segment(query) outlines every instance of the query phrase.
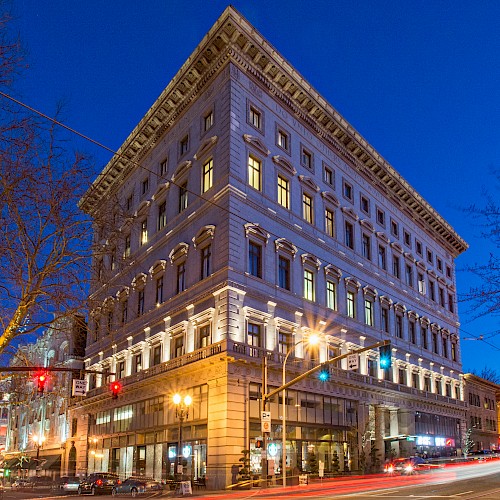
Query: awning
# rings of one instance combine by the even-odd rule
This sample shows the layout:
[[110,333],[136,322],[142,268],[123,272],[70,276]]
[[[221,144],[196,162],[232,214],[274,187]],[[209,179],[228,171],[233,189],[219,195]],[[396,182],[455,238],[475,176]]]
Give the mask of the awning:
[[[39,461],[40,459],[40,466],[42,470],[60,470],[61,464],[61,455],[59,454],[57,455],[40,456]],[[36,462],[36,459],[33,459],[34,462]]]

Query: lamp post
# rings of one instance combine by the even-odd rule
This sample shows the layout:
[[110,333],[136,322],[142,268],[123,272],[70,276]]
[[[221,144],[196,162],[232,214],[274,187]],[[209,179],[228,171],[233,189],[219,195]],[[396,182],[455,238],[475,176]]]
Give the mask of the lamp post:
[[[287,456],[286,451],[286,389],[283,389],[282,400],[282,475],[283,487],[286,487],[286,460]],[[300,340],[288,349],[283,362],[282,371],[282,386],[285,386],[286,382],[286,364],[290,355],[300,343],[306,343],[310,346],[319,344],[319,335],[312,334],[306,339]]]
[[173,397],[173,401],[175,405],[176,409],[176,416],[179,420],[178,445],[177,460],[176,475],[179,475],[182,480],[183,470],[182,461],[183,457],[182,448],[182,436],[183,424],[184,420],[188,418],[189,412],[189,407],[192,402],[192,398],[189,394],[183,397],[177,393]]
[[37,469],[36,469],[38,473],[39,468],[40,458],[40,449],[43,444],[45,440],[45,436],[42,434],[39,435],[33,435],[32,438],[33,441],[37,447],[36,459],[37,465],[36,464]]

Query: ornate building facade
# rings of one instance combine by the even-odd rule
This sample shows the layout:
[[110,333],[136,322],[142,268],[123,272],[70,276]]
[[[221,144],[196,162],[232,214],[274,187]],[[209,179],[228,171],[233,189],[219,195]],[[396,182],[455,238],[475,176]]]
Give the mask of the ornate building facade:
[[[449,225],[287,61],[235,9],[228,7],[114,156],[81,201],[82,208],[95,217],[96,254],[85,368],[115,375],[88,375],[88,395],[73,407],[78,471],[109,470],[121,475],[142,474],[163,479],[176,473],[179,456],[186,476],[206,476],[210,487],[221,488],[235,480],[234,468],[244,449],[249,449],[252,472],[260,474],[261,454],[254,441],[262,435],[260,418],[264,357],[267,361],[268,388],[281,386],[282,366],[287,353],[286,375],[290,378],[323,361],[385,339],[392,340],[392,370],[386,373],[379,366],[377,349],[362,353],[358,370],[348,371],[345,360],[330,369],[330,381],[308,378],[271,401],[271,433],[267,453],[273,466],[271,473],[280,473],[282,404],[287,405],[287,468],[309,470],[321,461],[326,472],[374,469],[388,454],[410,455],[424,446],[434,453],[445,455],[460,451],[466,422],[457,315],[454,259],[468,247]],[[176,392],[193,397],[188,416],[180,423],[172,397]],[[116,377],[124,386],[118,399],[111,398],[108,383]],[[306,341],[312,332],[323,336],[318,349],[308,349]]]

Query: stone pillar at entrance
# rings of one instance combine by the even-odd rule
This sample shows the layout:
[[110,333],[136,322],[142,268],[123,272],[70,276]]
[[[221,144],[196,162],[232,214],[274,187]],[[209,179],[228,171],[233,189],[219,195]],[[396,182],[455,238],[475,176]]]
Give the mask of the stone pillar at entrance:
[[376,458],[378,463],[372,465],[374,470],[381,469],[385,459],[385,445],[384,441],[385,429],[385,417],[384,408],[378,404],[375,408],[375,447],[377,450],[376,454]]
[[[398,413],[398,409],[390,409],[390,435],[394,437],[400,435],[399,428]],[[393,441],[390,443],[391,447],[391,456],[398,457],[400,456],[400,448],[399,441]]]

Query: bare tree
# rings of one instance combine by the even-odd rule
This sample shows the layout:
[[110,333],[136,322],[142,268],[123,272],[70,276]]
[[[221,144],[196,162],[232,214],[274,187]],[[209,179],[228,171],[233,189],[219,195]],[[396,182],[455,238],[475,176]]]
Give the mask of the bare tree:
[[500,373],[494,369],[489,367],[485,366],[480,371],[475,369],[470,370],[465,373],[470,373],[490,382],[497,384],[500,384]]
[[0,354],[4,353],[11,342],[21,335],[31,333],[63,316],[71,316],[85,307],[87,278],[89,274],[92,226],[89,217],[79,211],[77,204],[93,176],[92,162],[85,154],[68,151],[66,142],[56,133],[57,121],[40,121],[7,99],[18,68],[22,62],[19,42],[9,42],[9,15],[0,13],[0,85],[2,94],[0,100],[0,216]]
[[[466,209],[466,213],[479,223],[482,237],[493,244],[494,249],[486,262],[468,266],[464,269],[480,279],[480,285],[470,289],[468,293],[462,295],[460,300],[469,302],[474,313],[475,317],[500,314],[500,204],[497,196],[485,191],[483,194],[484,202],[482,206],[472,205]],[[500,192],[500,171],[495,171],[494,175],[498,184],[493,189],[494,194]]]

